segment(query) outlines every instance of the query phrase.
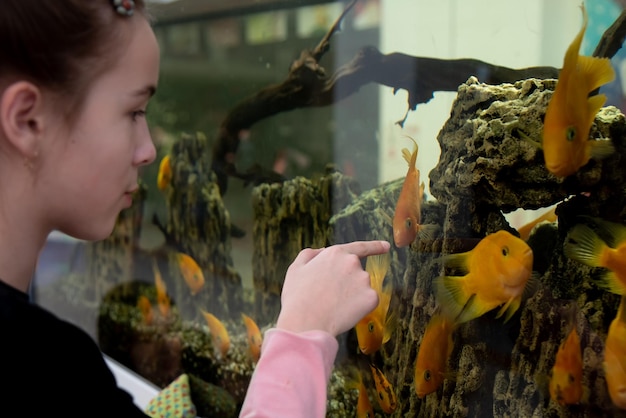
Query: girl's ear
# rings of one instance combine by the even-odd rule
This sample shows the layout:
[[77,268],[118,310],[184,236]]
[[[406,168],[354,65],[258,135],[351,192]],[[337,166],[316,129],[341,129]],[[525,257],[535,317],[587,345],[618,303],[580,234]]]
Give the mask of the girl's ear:
[[31,83],[26,81],[18,81],[8,86],[4,91],[0,97],[0,127],[9,143],[25,158],[30,159],[36,157],[39,145],[39,140],[43,132],[44,112],[43,100],[41,91],[38,87]]

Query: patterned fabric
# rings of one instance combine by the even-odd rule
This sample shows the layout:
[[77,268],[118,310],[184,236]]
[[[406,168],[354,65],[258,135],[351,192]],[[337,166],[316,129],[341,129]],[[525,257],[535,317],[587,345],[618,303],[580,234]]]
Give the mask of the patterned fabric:
[[196,418],[196,409],[191,398],[190,391],[189,378],[187,374],[182,374],[165,388],[154,398],[150,402],[146,408],[145,413],[154,418]]

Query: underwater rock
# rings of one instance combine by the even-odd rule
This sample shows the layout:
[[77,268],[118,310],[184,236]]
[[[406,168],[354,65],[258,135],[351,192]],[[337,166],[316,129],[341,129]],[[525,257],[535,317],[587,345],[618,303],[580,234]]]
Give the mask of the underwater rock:
[[340,173],[329,167],[326,174],[315,180],[298,177],[280,184],[263,184],[253,188],[252,201],[254,223],[253,232],[253,258],[254,312],[260,325],[276,320],[280,307],[280,290],[288,267],[302,249],[308,247],[317,248],[334,243],[333,236],[329,235],[328,224],[331,216],[356,198],[361,190],[355,180]]
[[[585,215],[624,223],[626,219],[626,195],[623,185],[626,179],[626,120],[614,106],[601,109],[591,130],[591,137],[612,140],[616,153],[602,161],[592,160],[576,174],[566,178],[557,178],[546,170],[541,150],[519,136],[519,130],[533,138],[540,138],[543,116],[556,80],[528,80],[496,86],[485,85],[472,78],[461,87],[449,118],[438,137],[442,152],[439,163],[430,173],[430,191],[436,201],[425,202],[422,215],[424,224],[434,223],[443,227],[430,241],[418,238],[407,250],[392,248],[392,266],[388,274],[395,286],[390,308],[399,315],[399,328],[373,359],[385,371],[398,396],[398,407],[393,416],[429,417],[434,416],[464,417],[507,416],[590,417],[626,416],[626,412],[611,405],[601,364],[608,326],[615,315],[619,297],[600,288],[595,280],[597,270],[565,258],[562,250],[567,231]],[[540,225],[527,240],[535,255],[534,269],[539,277],[533,294],[529,294],[516,314],[506,323],[491,312],[461,325],[453,334],[454,348],[449,361],[447,378],[437,391],[420,399],[416,396],[413,382],[414,364],[428,320],[439,308],[432,291],[432,280],[444,273],[439,258],[445,254],[471,250],[486,234],[502,229],[517,234],[502,214],[517,209],[536,209],[557,203],[558,223]],[[380,221],[391,216],[403,178],[363,193],[331,219],[332,234],[341,241],[391,237],[391,221]],[[578,306],[577,327],[580,335],[584,366],[583,381],[589,397],[579,405],[561,407],[549,398],[548,387],[549,375],[559,346],[565,335],[566,309],[573,301]],[[353,346],[348,345],[341,362],[354,360]],[[347,396],[340,388],[332,387],[332,392],[344,402]]]
[[[180,139],[173,145],[170,154],[172,173],[171,181],[165,192],[168,216],[165,227],[169,248],[167,254],[170,276],[168,289],[181,308],[181,317],[188,319],[201,319],[200,308],[208,310],[219,318],[228,318],[240,315],[238,310],[243,304],[243,288],[240,276],[234,267],[232,257],[231,231],[232,227],[229,214],[223,202],[206,154],[211,145],[204,135],[198,133],[194,135],[182,134]],[[198,293],[192,292],[182,275],[174,252],[182,252],[193,258],[198,264],[204,276],[205,284]]]

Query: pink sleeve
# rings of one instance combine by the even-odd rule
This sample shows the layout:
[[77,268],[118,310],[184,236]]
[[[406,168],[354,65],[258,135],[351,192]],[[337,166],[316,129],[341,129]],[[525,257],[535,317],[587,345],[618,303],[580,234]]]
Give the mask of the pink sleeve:
[[338,341],[331,335],[322,331],[311,331],[296,333],[278,329],[270,329],[265,334],[260,358],[255,369],[239,417],[270,417],[274,418],[285,417],[293,418],[304,417],[325,417],[327,397],[327,386],[338,349]]

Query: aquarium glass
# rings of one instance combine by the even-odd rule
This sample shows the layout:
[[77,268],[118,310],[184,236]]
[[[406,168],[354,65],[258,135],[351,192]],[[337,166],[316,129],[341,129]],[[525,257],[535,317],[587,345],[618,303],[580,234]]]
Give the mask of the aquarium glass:
[[248,338],[256,325],[260,336],[276,322],[284,273],[301,249],[369,239],[384,239],[392,243],[379,293],[389,306],[377,312],[386,337],[372,342],[363,331],[364,322],[338,337],[340,347],[329,384],[327,407],[328,417],[363,416],[368,399],[375,416],[456,417],[626,417],[626,306],[620,307],[626,291],[626,128],[623,78],[626,67],[621,43],[626,27],[620,0],[585,0],[584,5],[574,0],[366,0],[344,1],[304,0],[174,0],[148,2],[162,55],[159,87],[148,108],[148,121],[158,153],[156,161],[141,172],[141,187],[131,208],[121,213],[112,237],[100,242],[83,242],[55,231],[42,251],[31,291],[34,301],[89,332],[104,353],[161,390],[183,375],[188,376],[198,416],[237,416],[259,354]]

